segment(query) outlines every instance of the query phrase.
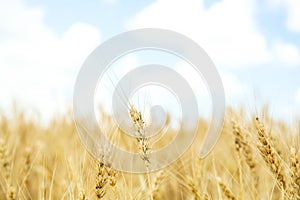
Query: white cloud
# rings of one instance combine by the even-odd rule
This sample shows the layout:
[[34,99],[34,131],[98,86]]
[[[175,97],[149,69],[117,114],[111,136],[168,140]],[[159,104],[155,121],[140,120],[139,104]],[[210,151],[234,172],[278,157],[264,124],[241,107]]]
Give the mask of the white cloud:
[[[231,105],[235,104],[239,104],[248,97],[252,95],[252,91],[248,85],[240,80],[233,73],[221,71],[220,75],[224,88],[226,103]],[[207,86],[204,79],[199,75],[197,71],[192,68],[192,67],[185,63],[181,63],[177,67],[176,66],[177,70],[189,84],[194,91],[195,94],[199,101],[199,105],[200,105],[199,109],[203,109],[204,106],[208,107],[211,103],[210,96]],[[205,112],[210,113],[210,109]]]
[[236,67],[252,66],[252,65],[265,63],[271,60],[271,54],[267,48],[265,39],[256,26],[254,18],[255,8],[254,1],[250,0],[238,1],[240,0],[224,0],[215,4],[207,10],[204,9],[202,0],[173,1],[167,0],[158,0],[144,9],[131,20],[128,25],[131,28],[144,28],[149,27],[170,29],[182,33],[196,41],[206,50],[217,66]]
[[199,72],[195,70],[192,66],[185,62],[180,62],[176,67],[177,72],[186,80],[192,89],[193,89],[196,96],[202,98],[209,97],[209,92],[206,84],[205,81],[199,73]]
[[275,52],[274,53],[277,59],[278,59],[277,61],[285,66],[290,67],[300,66],[300,51],[298,47],[296,45],[287,43],[283,43],[279,42],[280,43],[275,44],[274,49]]
[[287,26],[290,30],[300,32],[300,1],[296,0],[287,0],[283,1],[285,2],[287,10],[288,15],[287,18]]
[[227,101],[231,103],[239,103],[246,98],[251,96],[252,95],[251,93],[252,91],[249,86],[244,83],[240,80],[239,81],[238,77],[231,73],[227,73],[222,73],[221,75],[224,86],[226,97]]
[[300,106],[300,89],[298,89],[295,93],[295,99],[296,103]]
[[23,107],[36,109],[47,116],[60,109],[65,109],[67,101],[70,104],[73,87],[78,70],[85,58],[96,46],[100,41],[100,34],[99,30],[92,26],[87,24],[79,23],[74,24],[65,32],[61,35],[59,35],[44,23],[44,10],[41,8],[26,6],[22,0],[14,0],[1,2],[0,11],[0,93],[1,103],[0,107],[7,107],[14,97]]
[[300,115],[299,111],[300,107],[300,87],[299,89],[295,91],[294,95],[287,104],[284,104],[279,107],[275,105],[273,106],[277,108],[275,109],[274,110],[274,117],[278,117],[277,118],[293,125],[293,123],[298,123],[299,119],[300,119]]
[[[110,66],[100,79],[95,93],[95,106],[99,106],[100,105],[104,106],[104,110],[109,113],[111,112],[112,104],[112,96],[115,89],[115,88],[120,80],[129,72],[139,66],[138,59],[134,54],[130,54],[120,58],[111,65]],[[121,100],[125,101],[122,103],[127,103],[127,99],[125,99],[129,97],[125,97],[124,94],[118,94],[118,97],[123,99]]]
[[300,1],[296,0],[268,0],[268,2],[271,7],[278,8],[285,8],[286,10],[287,16],[286,21],[286,25],[289,30],[297,32],[300,32]]

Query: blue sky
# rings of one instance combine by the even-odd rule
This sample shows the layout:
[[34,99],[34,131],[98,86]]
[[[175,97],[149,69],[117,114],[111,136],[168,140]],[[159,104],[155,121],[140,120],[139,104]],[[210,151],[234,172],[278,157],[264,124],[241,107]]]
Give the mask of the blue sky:
[[[178,0],[138,1],[105,0],[75,1],[67,0],[61,1],[39,0],[14,0],[10,1],[0,0],[0,80],[1,100],[0,105],[5,111],[14,98],[22,106],[29,110],[36,110],[47,115],[62,110],[71,103],[73,87],[79,68],[86,57],[93,49],[103,41],[122,32],[133,29],[149,27],[170,29],[184,34],[200,44],[210,55],[219,70],[224,82],[228,105],[236,106],[241,105],[252,109],[268,102],[272,114],[276,117],[291,118],[300,113],[300,0],[268,0],[264,1],[252,0],[192,0],[182,1]],[[137,61],[129,58],[129,63],[137,63]],[[194,84],[199,83],[195,79]]]
[[58,32],[62,33],[68,29],[68,27],[75,23],[80,22],[87,23],[92,25],[98,27],[103,35],[103,39],[107,39],[119,33],[126,31],[125,25],[127,21],[137,13],[144,7],[154,2],[149,0],[140,1],[128,0],[130,1],[108,0],[94,0],[87,2],[79,1],[81,0],[71,1],[69,0],[61,2],[57,1],[44,1],[30,0],[26,1],[28,5],[37,6],[41,6],[47,9],[46,10],[45,23],[54,28]]

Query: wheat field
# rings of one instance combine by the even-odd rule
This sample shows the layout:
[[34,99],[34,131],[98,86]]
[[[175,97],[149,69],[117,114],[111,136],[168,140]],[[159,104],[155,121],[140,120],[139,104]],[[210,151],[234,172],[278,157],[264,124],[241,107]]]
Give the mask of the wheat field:
[[[55,116],[47,126],[25,116],[24,112],[19,109],[14,109],[12,116],[1,115],[0,120],[0,199],[121,199],[251,199],[300,199],[300,177],[299,148],[300,142],[299,125],[288,126],[285,122],[274,120],[263,111],[259,114],[247,113],[243,109],[239,110],[227,109],[223,131],[221,136],[213,151],[204,160],[198,157],[199,148],[209,124],[204,120],[199,120],[198,136],[189,150],[179,159],[167,167],[156,172],[145,174],[134,174],[118,172],[112,168],[110,164],[95,159],[85,150],[78,137],[71,112]],[[142,146],[140,150],[145,160],[149,149],[146,145],[151,145],[151,141],[146,141],[142,137],[137,139]],[[170,138],[163,137],[161,143],[167,143]],[[177,131],[170,130],[170,136]],[[128,142],[124,138],[123,145]]]

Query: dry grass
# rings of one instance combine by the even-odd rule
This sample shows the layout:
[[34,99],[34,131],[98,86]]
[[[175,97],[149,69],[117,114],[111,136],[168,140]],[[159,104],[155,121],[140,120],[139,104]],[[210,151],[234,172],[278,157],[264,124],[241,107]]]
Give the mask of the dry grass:
[[[30,119],[26,119],[23,113],[16,110],[11,117],[0,115],[0,199],[122,199],[223,199],[299,199],[300,194],[299,133],[298,127],[288,127],[282,122],[273,121],[268,117],[258,118],[254,116],[249,119],[237,112],[228,112],[226,119],[236,119],[226,121],[221,138],[213,152],[205,160],[200,160],[197,155],[203,137],[208,125],[205,121],[199,119],[199,136],[192,147],[188,150],[184,156],[163,170],[147,174],[133,174],[116,172],[109,163],[93,159],[82,146],[77,135],[74,123],[70,114],[55,117],[48,126],[44,126]],[[140,113],[133,107],[131,118],[135,121],[138,134],[137,141],[131,142],[125,137],[120,140],[125,149],[129,144],[137,145],[137,151],[146,164],[150,164],[148,156],[152,143],[146,140],[143,132],[144,124]],[[157,144],[165,145],[176,132],[170,129],[166,135]]]

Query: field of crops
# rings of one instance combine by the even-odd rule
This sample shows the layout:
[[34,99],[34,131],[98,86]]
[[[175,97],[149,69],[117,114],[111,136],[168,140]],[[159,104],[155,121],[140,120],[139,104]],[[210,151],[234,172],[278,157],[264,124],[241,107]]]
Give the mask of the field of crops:
[[[147,174],[134,174],[118,172],[112,168],[110,163],[95,160],[85,149],[79,139],[71,113],[55,117],[47,126],[41,124],[37,121],[25,117],[22,111],[15,109],[14,114],[8,117],[2,115],[0,119],[0,199],[300,199],[300,180],[299,147],[300,142],[299,125],[288,126],[283,122],[273,120],[264,112],[257,114],[246,113],[244,110],[238,111],[227,110],[224,128],[221,136],[215,148],[209,156],[204,159],[199,159],[198,155],[199,147],[208,125],[204,120],[199,120],[198,136],[190,149],[178,160],[162,170]],[[161,143],[167,143],[168,137],[163,137]],[[176,130],[170,130],[170,135],[176,134]],[[151,140],[147,144],[151,148]],[[130,142],[123,139],[123,143]],[[139,149],[137,142],[135,148]]]

